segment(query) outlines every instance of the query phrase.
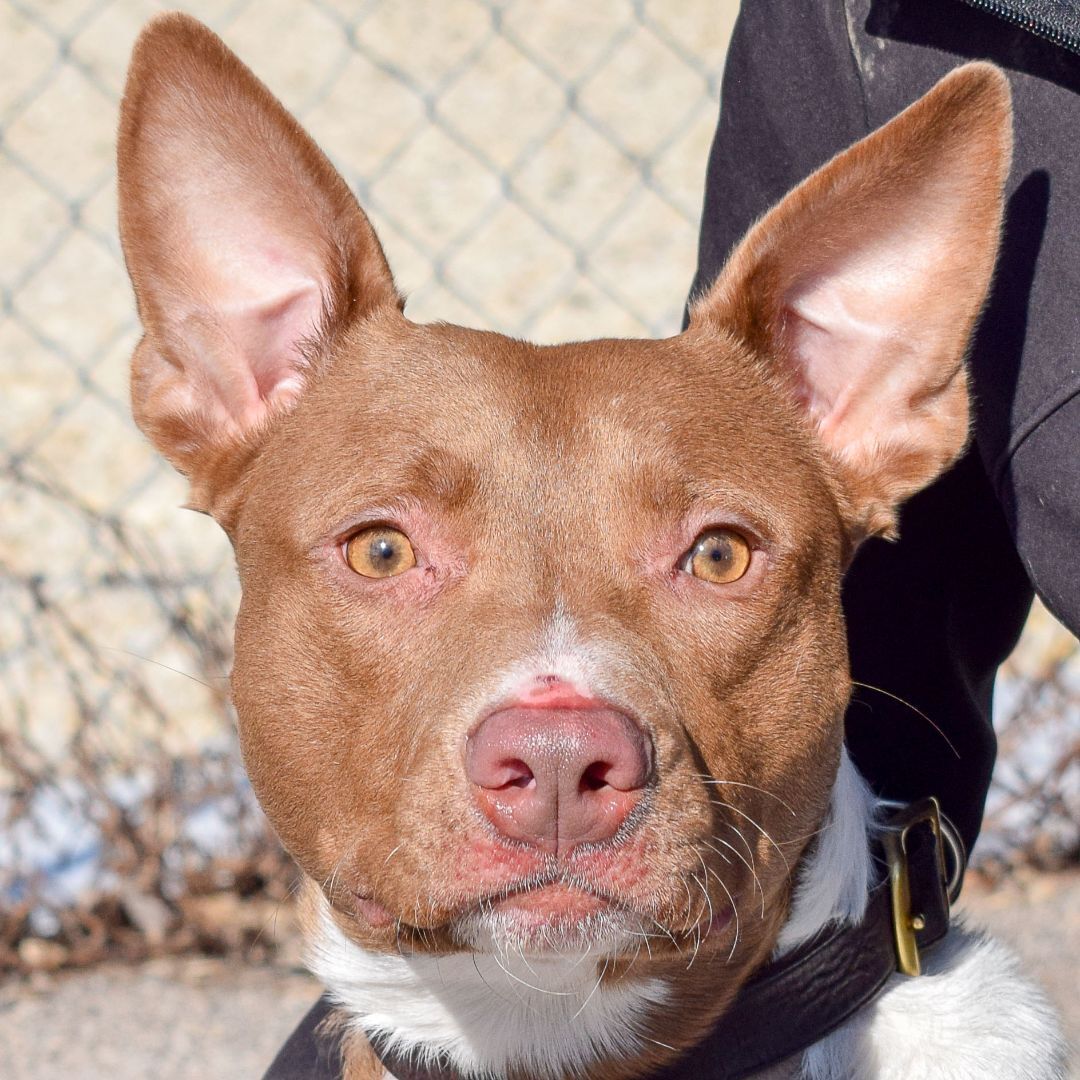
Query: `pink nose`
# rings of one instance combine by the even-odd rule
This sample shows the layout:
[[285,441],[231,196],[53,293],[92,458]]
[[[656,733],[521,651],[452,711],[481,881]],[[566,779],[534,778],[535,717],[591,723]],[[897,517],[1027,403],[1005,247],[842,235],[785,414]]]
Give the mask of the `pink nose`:
[[503,836],[531,844],[551,854],[564,854],[579,844],[602,841],[614,835],[641,798],[652,769],[652,748],[648,737],[628,716],[612,708],[560,708],[510,707],[489,715],[467,739],[465,769],[479,807]]

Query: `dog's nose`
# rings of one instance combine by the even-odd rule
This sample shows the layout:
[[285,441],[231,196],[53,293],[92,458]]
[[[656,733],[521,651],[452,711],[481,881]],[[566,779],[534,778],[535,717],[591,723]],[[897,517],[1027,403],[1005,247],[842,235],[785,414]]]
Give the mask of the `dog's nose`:
[[614,835],[640,800],[652,772],[653,750],[647,734],[627,715],[612,708],[563,708],[509,707],[488,715],[467,739],[465,759],[466,774],[480,808],[503,836],[525,842],[552,854],[564,854],[580,844],[605,840]]

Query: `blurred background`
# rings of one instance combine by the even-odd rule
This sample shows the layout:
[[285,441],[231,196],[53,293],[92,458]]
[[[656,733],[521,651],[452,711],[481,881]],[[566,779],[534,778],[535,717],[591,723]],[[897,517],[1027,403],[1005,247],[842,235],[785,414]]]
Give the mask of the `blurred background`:
[[[147,0],[0,0],[0,973],[40,994],[59,992],[43,973],[127,960],[199,954],[255,961],[291,960],[288,903],[293,874],[254,805],[239,767],[226,687],[237,589],[228,544],[211,520],[181,511],[185,485],[152,451],[129,420],[126,365],[139,332],[116,235],[114,134],[127,57],[138,28],[160,8]],[[506,0],[203,0],[184,7],[216,29],[310,130],[356,191],[378,230],[413,319],[462,322],[548,342],[586,337],[676,333],[693,270],[706,154],[715,123],[725,49],[738,4],[732,0]],[[1069,876],[1080,855],[1080,658],[1075,641],[1039,608],[999,685],[997,719],[1003,750],[976,864],[983,886]],[[11,990],[0,1002],[0,1061],[5,1008],[25,1022],[29,1006]],[[121,1055],[115,1075],[139,1075]]]

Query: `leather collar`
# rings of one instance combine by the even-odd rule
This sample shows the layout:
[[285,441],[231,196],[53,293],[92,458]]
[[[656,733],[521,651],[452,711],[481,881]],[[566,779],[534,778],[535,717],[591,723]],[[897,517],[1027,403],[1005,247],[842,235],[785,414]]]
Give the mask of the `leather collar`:
[[[875,997],[895,973],[918,974],[918,956],[948,933],[950,900],[958,894],[963,868],[963,850],[950,824],[940,814],[936,800],[928,799],[900,809],[883,824],[879,856],[888,869],[888,878],[872,891],[864,919],[859,924],[830,925],[809,941],[763,966],[745,983],[734,1002],[702,1041],[668,1066],[650,1075],[649,1080],[740,1080],[791,1057],[827,1035]],[[335,1011],[332,1003],[324,994],[292,1034],[266,1073],[263,1080],[341,1080],[340,1038],[322,1024]],[[463,1080],[462,1074],[447,1062],[419,1067],[410,1058],[372,1042],[386,1070],[398,1080]]]

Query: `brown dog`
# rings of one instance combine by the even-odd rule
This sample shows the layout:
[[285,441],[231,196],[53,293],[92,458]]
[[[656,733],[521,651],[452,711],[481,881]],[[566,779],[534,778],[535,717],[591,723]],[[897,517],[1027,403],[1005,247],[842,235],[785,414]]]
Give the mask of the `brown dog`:
[[[1008,84],[991,66],[971,64],[801,185],[750,231],[713,287],[693,303],[689,330],[669,340],[604,340],[542,348],[487,332],[407,321],[378,240],[345,184],[299,126],[216,36],[187,16],[154,20],[137,43],[124,100],[119,149],[122,241],[146,333],[134,357],[133,400],[139,426],[191,482],[191,505],[214,515],[233,541],[243,588],[233,685],[245,761],[261,804],[306,877],[310,957],[347,1018],[346,1075],[357,1080],[383,1076],[366,1034],[423,1058],[440,1054],[466,1075],[640,1077],[703,1038],[754,970],[834,922],[859,922],[876,879],[867,848],[874,807],[841,747],[849,689],[840,578],[861,539],[892,532],[897,506],[953,462],[968,437],[964,351],[994,268],[1010,142]],[[958,931],[932,955],[939,980],[897,978],[873,1006],[783,1068],[815,1077],[1051,1077],[1060,1066],[1052,1021],[997,948]],[[920,1010],[950,1019],[956,1035],[929,1039]],[[978,984],[978,1010],[950,1003]]]

